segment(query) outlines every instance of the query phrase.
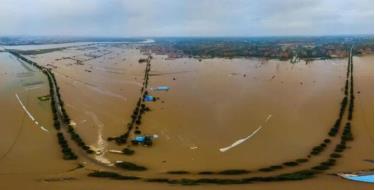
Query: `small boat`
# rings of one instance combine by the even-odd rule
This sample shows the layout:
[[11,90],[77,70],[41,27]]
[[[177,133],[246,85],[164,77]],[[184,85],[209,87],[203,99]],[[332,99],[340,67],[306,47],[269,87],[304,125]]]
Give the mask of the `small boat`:
[[147,102],[151,102],[155,101],[155,97],[154,97],[150,95],[145,95],[144,97],[144,101]]
[[370,183],[374,183],[374,176],[373,172],[358,172],[356,173],[338,173],[337,175],[343,178],[354,181]]
[[153,142],[153,137],[151,136],[147,136],[140,135],[136,136],[132,141],[131,140],[132,144],[136,145],[139,144],[146,146],[152,146]]
[[158,86],[158,87],[154,89],[157,91],[167,91],[171,88],[170,87],[166,86]]

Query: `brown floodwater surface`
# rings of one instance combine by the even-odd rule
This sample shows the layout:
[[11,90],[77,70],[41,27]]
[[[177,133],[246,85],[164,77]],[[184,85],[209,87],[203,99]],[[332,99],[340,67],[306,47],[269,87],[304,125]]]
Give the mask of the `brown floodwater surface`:
[[[136,153],[131,156],[112,153],[108,150],[121,150],[125,147],[105,140],[109,137],[116,136],[126,133],[126,126],[135,107],[142,87],[145,63],[138,63],[138,59],[147,57],[138,50],[136,45],[86,44],[44,54],[26,56],[41,65],[51,68],[56,77],[67,112],[74,122],[74,126],[85,142],[101,153],[95,157],[105,164],[114,163],[119,160],[132,162],[148,167],[147,171],[130,174],[148,177],[166,176],[165,172],[175,170],[184,170],[193,172],[206,171],[218,171],[228,169],[244,169],[253,170],[305,157],[309,154],[312,148],[322,142],[338,116],[340,103],[343,98],[347,64],[347,59],[316,60],[307,64],[303,61],[293,64],[287,61],[251,59],[204,59],[200,61],[188,58],[169,60],[164,56],[154,55],[152,59],[148,92],[161,100],[146,103],[151,110],[143,115],[140,130],[145,134],[157,136],[152,147],[128,145]],[[90,163],[86,160],[64,161],[57,143],[56,132],[52,125],[52,117],[49,101],[41,102],[36,97],[48,94],[48,80],[42,73],[4,52],[0,54],[0,110],[2,127],[0,151],[0,174],[0,188],[7,189],[14,187],[36,187],[33,189],[98,189],[120,187],[128,187],[132,189],[182,189],[187,187],[174,185],[154,184],[137,181],[130,182],[91,178],[86,176],[89,170],[103,169],[123,172],[118,169]],[[372,185],[346,181],[338,177],[327,175],[335,172],[364,170],[373,168],[373,164],[364,160],[373,160],[373,56],[353,57],[354,69],[355,110],[352,131],[355,139],[349,146],[344,155],[332,169],[312,179],[296,182],[279,182],[224,186],[210,185],[195,186],[194,189],[240,189],[246,188],[283,189],[337,189],[372,189]],[[30,119],[16,98],[16,94],[36,120],[49,131],[44,131]],[[329,152],[315,158],[299,169],[308,168],[322,161]],[[256,133],[240,144],[224,152],[219,150],[230,145],[239,140],[247,137],[258,129]],[[61,176],[76,178],[72,180],[46,182],[40,179],[56,178]],[[170,86],[170,91],[158,91],[152,90],[161,85]],[[71,171],[80,162],[86,166],[82,169]],[[296,171],[296,169],[287,169],[284,171]],[[26,183],[16,183],[17,179]]]
[[[30,176],[43,174],[47,176],[51,174],[63,173],[70,169],[77,165],[70,162],[66,162],[62,160],[56,137],[56,133],[52,125],[52,117],[49,102],[40,102],[37,97],[45,95],[49,93],[47,79],[37,69],[26,64],[21,63],[14,57],[7,53],[0,53],[0,79],[1,83],[0,88],[0,114],[2,130],[1,129],[0,158],[0,175],[5,176],[22,175],[26,174]],[[22,107],[21,102],[34,119],[34,122]],[[6,182],[1,180],[1,184]]]

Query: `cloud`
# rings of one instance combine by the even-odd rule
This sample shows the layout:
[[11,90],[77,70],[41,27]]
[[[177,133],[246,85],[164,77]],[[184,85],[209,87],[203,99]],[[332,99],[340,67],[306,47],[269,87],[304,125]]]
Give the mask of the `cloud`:
[[52,0],[0,0],[0,35],[61,35],[84,36],[253,36],[276,35],[296,35],[373,34],[373,0],[264,0],[260,1],[238,0]]

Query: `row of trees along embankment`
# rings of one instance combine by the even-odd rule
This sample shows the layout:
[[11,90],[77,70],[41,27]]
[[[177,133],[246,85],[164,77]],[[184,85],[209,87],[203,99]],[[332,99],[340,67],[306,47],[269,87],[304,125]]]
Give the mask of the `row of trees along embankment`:
[[[134,134],[138,135],[141,134],[140,126],[142,123],[142,118],[145,113],[151,110],[150,109],[150,108],[146,106],[145,99],[149,94],[148,90],[147,92],[149,80],[149,73],[151,69],[151,62],[152,56],[148,56],[148,58],[146,59],[140,59],[139,63],[143,63],[146,62],[146,67],[145,67],[143,84],[141,90],[140,96],[130,118],[130,121],[126,126],[127,129],[125,133],[119,136],[115,137],[110,137],[106,140],[110,141],[114,140],[117,144],[121,145],[122,144],[126,144],[132,131],[135,129]],[[153,97],[153,101],[157,100]],[[147,145],[151,145],[153,144],[149,144]],[[153,142],[148,142],[151,143]]]
[[64,103],[60,93],[60,89],[57,84],[56,79],[51,69],[47,68],[36,63],[28,59],[16,51],[12,50],[8,50],[9,54],[10,53],[19,59],[35,67],[44,73],[47,77],[49,84],[49,88],[51,100],[51,108],[53,116],[53,123],[54,127],[57,131],[58,142],[61,148],[62,153],[65,160],[74,160],[78,158],[78,157],[72,150],[69,146],[68,142],[63,133],[59,130],[64,127],[68,133],[73,141],[82,149],[86,152],[90,154],[95,152],[89,148],[76,131],[71,124],[71,120],[64,107]]

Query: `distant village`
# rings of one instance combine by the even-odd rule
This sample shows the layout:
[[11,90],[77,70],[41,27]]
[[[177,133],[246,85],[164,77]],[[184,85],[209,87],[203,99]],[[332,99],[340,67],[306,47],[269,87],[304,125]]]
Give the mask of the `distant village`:
[[169,59],[173,59],[185,57],[192,57],[201,59],[218,57],[227,58],[232,58],[243,57],[241,58],[256,57],[285,60],[302,59],[320,59],[343,58],[348,56],[348,50],[353,44],[353,55],[364,55],[373,53],[373,36],[341,37],[282,37],[252,38],[177,38],[156,40],[156,43],[148,44],[141,47],[141,51],[146,52],[151,52],[160,55],[167,55]]

